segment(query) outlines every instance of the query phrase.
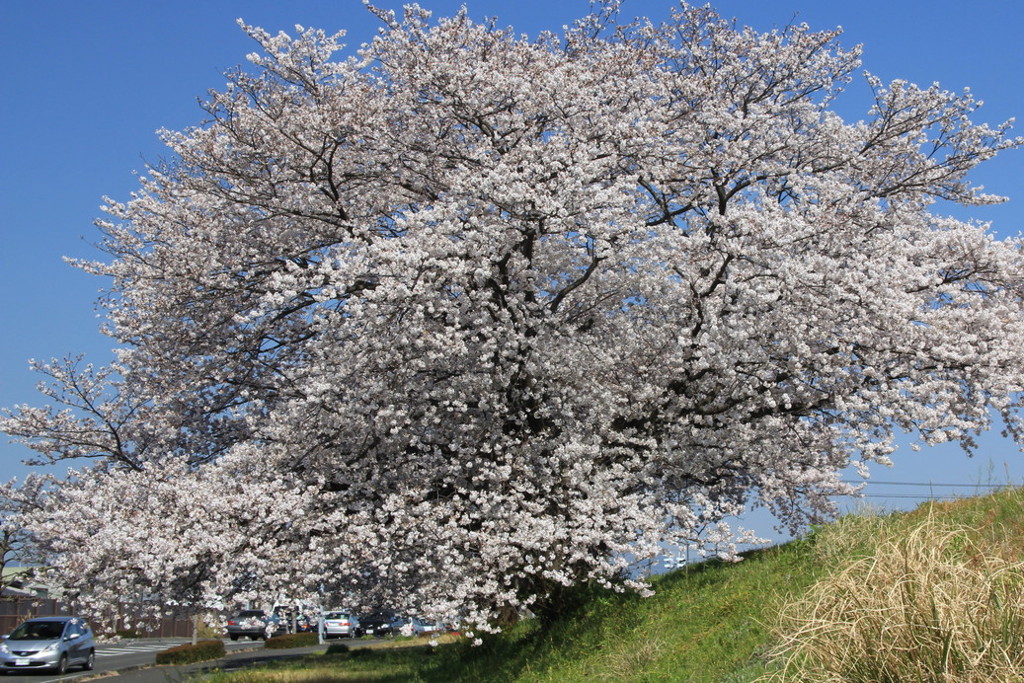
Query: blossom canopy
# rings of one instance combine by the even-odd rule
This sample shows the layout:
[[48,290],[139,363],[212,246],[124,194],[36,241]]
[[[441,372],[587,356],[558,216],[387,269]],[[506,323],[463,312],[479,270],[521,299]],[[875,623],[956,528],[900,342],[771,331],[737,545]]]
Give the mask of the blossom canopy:
[[998,202],[969,183],[970,169],[1020,141],[971,119],[979,104],[969,94],[867,77],[875,100],[864,121],[844,122],[831,107],[860,66],[860,51],[840,48],[838,33],[794,25],[767,34],[734,26],[708,9],[679,5],[665,22],[618,23],[612,2],[563,31],[531,39],[462,13],[438,20],[414,4],[401,16],[375,9],[383,26],[377,38],[345,56],[340,35],[297,26],[294,37],[242,25],[262,49],[204,104],[207,121],[184,132],[163,131],[172,160],[149,169],[130,201],[107,200],[103,246],[110,261],[77,264],[112,281],[104,306],[119,358],[113,367],[94,371],[70,361],[45,366],[53,407],[13,409],[1,425],[50,460],[85,456],[98,460],[51,490],[48,512],[25,520],[61,567],[69,589],[101,598],[141,584],[156,595],[210,602],[305,592],[356,605],[391,604],[488,628],[525,608],[542,614],[559,590],[583,582],[644,588],[629,578],[629,563],[658,555],[665,544],[695,543],[730,557],[741,534],[721,521],[751,504],[765,505],[793,529],[832,513],[830,496],[852,490],[839,476],[847,466],[886,461],[900,432],[926,443],[958,441],[967,448],[997,414],[1020,440],[1023,257],[1018,239],[995,240],[987,226],[944,216],[942,206]]

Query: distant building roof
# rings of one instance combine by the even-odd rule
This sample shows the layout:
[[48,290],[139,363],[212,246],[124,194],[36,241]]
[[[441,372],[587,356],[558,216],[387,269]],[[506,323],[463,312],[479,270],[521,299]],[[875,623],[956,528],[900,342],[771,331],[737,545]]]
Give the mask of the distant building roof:
[[5,597],[15,597],[34,598],[40,596],[35,592],[31,590],[7,586],[0,589],[0,596]]
[[0,581],[4,587],[0,594],[4,597],[47,597],[49,590],[47,585],[35,579],[34,572],[42,567],[34,566],[15,566],[13,567],[4,567]]

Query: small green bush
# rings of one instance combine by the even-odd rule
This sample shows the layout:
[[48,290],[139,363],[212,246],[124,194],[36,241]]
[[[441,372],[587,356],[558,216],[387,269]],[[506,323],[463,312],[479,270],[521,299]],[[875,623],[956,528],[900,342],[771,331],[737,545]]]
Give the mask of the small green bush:
[[319,637],[317,633],[313,632],[307,632],[305,633],[298,633],[284,634],[270,638],[265,641],[265,648],[274,649],[281,649],[313,646],[319,644]]
[[326,654],[330,655],[333,654],[341,654],[350,652],[350,647],[342,643],[336,643],[330,645],[327,650]]
[[185,644],[167,649],[157,653],[155,660],[157,664],[184,664],[221,658],[225,655],[224,643],[220,640],[200,640],[196,645]]

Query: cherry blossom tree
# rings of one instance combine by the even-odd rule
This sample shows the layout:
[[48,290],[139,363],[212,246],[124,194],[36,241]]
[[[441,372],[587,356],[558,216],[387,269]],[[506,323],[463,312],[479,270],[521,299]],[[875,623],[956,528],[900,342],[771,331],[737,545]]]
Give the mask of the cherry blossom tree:
[[971,168],[1021,141],[972,119],[979,105],[970,94],[867,77],[875,101],[861,122],[846,122],[832,105],[860,68],[860,51],[841,48],[838,31],[815,32],[800,24],[765,34],[724,21],[709,8],[677,7],[666,22],[619,22],[612,2],[567,29],[530,39],[463,13],[437,21],[415,5],[400,16],[374,8],[383,25],[376,39],[346,54],[340,35],[296,26],[295,36],[242,25],[262,49],[205,103],[206,121],[190,130],[162,132],[171,160],[150,168],[129,201],[107,200],[103,246],[111,260],[77,264],[113,282],[103,303],[118,362],[96,372],[69,360],[48,365],[50,407],[9,410],[1,427],[34,447],[47,462],[88,455],[96,460],[49,494],[46,513],[24,520],[61,568],[68,589],[107,598],[132,589],[214,603],[281,594],[365,605],[388,603],[491,629],[526,608],[544,616],[566,587],[588,582],[646,590],[628,576],[629,563],[687,543],[729,557],[745,532],[722,521],[750,504],[767,506],[792,530],[830,515],[843,468],[886,462],[900,433],[927,444],[955,441],[970,450],[996,414],[1021,439],[1023,265],[1019,240],[994,238],[987,225],[947,217],[946,207],[1001,202],[970,183]]
[[[0,484],[0,593],[14,584],[27,579],[32,579],[39,568],[41,558],[33,543],[32,535],[28,528],[18,521],[21,515],[39,508],[40,504],[39,492],[50,479],[46,477],[32,473],[22,483],[15,480]],[[16,575],[6,573],[12,567],[25,567],[24,571]]]

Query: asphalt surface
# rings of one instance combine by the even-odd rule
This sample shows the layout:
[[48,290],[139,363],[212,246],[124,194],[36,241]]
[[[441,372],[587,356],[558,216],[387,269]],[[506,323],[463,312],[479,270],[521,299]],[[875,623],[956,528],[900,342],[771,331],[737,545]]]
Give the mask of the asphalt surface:
[[229,653],[224,658],[185,665],[154,665],[122,670],[91,679],[98,681],[108,681],[112,683],[170,683],[192,679],[214,671],[230,671],[275,660],[295,659],[306,655],[326,651],[327,645],[319,645],[301,648],[283,649],[264,649],[261,643],[253,648]]
[[62,676],[57,676],[50,672],[24,672],[16,675],[12,672],[0,678],[3,683],[82,683],[89,681],[100,683],[170,683],[192,679],[214,671],[229,671],[275,660],[293,659],[327,650],[327,644],[288,649],[265,649],[262,642],[246,643],[225,643],[229,650],[223,658],[184,665],[155,665],[154,660],[156,652],[181,642],[164,642],[155,641],[147,643],[133,643],[118,650],[138,649],[137,655],[119,653],[115,661],[108,658],[109,649],[103,645],[97,646],[97,665],[94,671],[80,671],[76,669]]

